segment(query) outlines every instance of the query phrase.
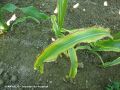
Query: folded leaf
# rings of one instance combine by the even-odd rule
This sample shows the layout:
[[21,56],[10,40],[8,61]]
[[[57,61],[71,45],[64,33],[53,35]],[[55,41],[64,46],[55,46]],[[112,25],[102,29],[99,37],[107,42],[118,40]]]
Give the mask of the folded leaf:
[[95,43],[94,44],[94,51],[109,51],[120,52],[120,39],[116,40],[112,40],[108,39],[110,40],[102,40]]
[[41,12],[36,8],[32,6],[28,6],[30,7],[19,8],[25,15],[33,17],[40,20],[41,19],[48,19],[49,17],[49,16]]
[[78,62],[78,61],[75,49],[74,48],[70,48],[68,51],[71,63],[71,65],[69,75],[70,78],[75,78],[76,74],[77,74]]
[[108,62],[104,63],[103,67],[108,67],[120,64],[120,57],[110,62]]
[[45,62],[49,62],[54,61],[55,57],[56,59],[59,54],[64,52],[69,49],[73,47],[77,44],[80,43],[84,43],[82,42],[87,43],[96,42],[96,41],[105,37],[111,37],[110,33],[108,29],[106,29],[99,27],[93,27],[91,28],[85,28],[87,29],[83,28],[81,31],[81,29],[76,32],[73,33],[63,37],[57,40],[48,46],[42,53],[42,54],[39,55],[34,65],[34,69],[40,69],[40,72],[43,73],[43,63]]

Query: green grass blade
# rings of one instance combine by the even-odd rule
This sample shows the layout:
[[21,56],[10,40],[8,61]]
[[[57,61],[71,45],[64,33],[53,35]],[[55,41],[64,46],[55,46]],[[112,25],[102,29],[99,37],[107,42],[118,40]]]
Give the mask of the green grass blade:
[[7,4],[0,9],[3,11],[5,10],[10,12],[14,12],[17,8],[14,4],[9,3]]
[[43,72],[43,64],[44,62],[48,62],[55,61],[55,57],[56,59],[57,57],[60,53],[62,53],[71,48],[75,46],[76,44],[84,42],[85,43],[87,43],[96,42],[96,41],[105,37],[111,37],[109,30],[104,28],[98,27],[93,27],[91,28],[86,28],[85,30],[85,28],[79,31],[68,35],[61,38],[57,40],[47,47],[42,53],[42,54],[39,55],[34,65],[34,69],[40,69],[40,72],[43,73],[42,70]]
[[70,71],[69,74],[69,78],[75,78],[76,74],[77,74],[78,62],[78,61],[75,49],[74,48],[70,48],[68,51],[71,63]]
[[120,52],[120,39],[116,40],[112,40],[108,39],[110,40],[102,40],[95,43],[94,44],[94,50],[97,51],[109,51]]
[[28,6],[30,7],[19,8],[25,15],[33,17],[39,20],[44,19],[44,20],[49,18],[49,16],[41,12],[36,8],[32,6]]
[[104,63],[103,67],[108,67],[120,64],[120,57],[110,62],[108,62]]

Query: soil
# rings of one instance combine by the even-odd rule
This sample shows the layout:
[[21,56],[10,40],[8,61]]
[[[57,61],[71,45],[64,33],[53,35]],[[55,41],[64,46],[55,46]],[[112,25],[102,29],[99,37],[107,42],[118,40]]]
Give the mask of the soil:
[[[70,63],[66,57],[58,57],[57,61],[59,62],[55,63],[46,63],[45,66],[45,70],[43,75],[40,75],[38,71],[34,71],[33,66],[34,63],[37,55],[42,52],[42,50],[48,46],[51,42],[51,38],[55,36],[52,34],[51,29],[51,22],[49,21],[42,21],[41,20],[40,25],[35,23],[35,22],[29,20],[25,22],[15,26],[13,30],[4,35],[3,34],[0,38],[0,90],[39,90],[43,89],[54,90],[105,90],[105,86],[109,83],[110,79],[112,81],[120,81],[120,65],[118,65],[113,67],[105,68],[106,69],[98,67],[99,63],[100,65],[100,60],[96,56],[92,54],[87,51],[79,51],[77,52],[79,60],[79,63],[83,63],[84,67],[83,68],[79,68],[78,71],[77,75],[74,81],[74,83],[70,82],[66,82],[66,80],[64,80],[65,75],[69,72]],[[69,6],[67,14],[65,20],[65,27],[69,29],[78,28],[83,28],[97,25],[111,29],[111,33],[115,33],[119,31],[120,31],[120,13],[119,15],[120,7],[120,0],[108,0],[108,6],[103,6],[104,0],[69,0]],[[21,7],[28,6],[32,5],[43,11],[49,15],[53,14],[54,10],[56,6],[56,1],[54,0],[0,0],[1,5],[3,5],[7,3],[13,3],[18,6]],[[118,53],[108,52],[106,53],[100,52],[104,60],[109,60],[119,56],[120,54]],[[81,4],[79,5],[78,9],[73,9],[73,5],[77,3]],[[32,87],[34,86],[47,86],[45,87]],[[10,15],[6,15],[6,18],[9,18]],[[26,86],[27,87],[22,87],[22,86]],[[19,15],[19,13],[16,14]],[[17,87],[12,87],[15,86]]]

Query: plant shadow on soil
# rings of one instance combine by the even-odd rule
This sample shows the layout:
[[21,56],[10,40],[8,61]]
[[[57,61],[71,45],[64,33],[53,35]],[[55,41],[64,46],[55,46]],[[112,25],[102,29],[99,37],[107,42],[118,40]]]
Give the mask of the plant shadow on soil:
[[[13,31],[9,32],[6,34],[1,36],[0,39],[0,86],[1,90],[26,90],[26,88],[11,88],[7,87],[8,85],[25,86],[48,86],[48,88],[46,89],[53,90],[104,90],[105,87],[109,80],[115,81],[119,81],[120,79],[120,65],[104,69],[105,68],[99,68],[100,61],[97,57],[92,54],[88,53],[88,51],[79,51],[77,52],[79,60],[79,63],[83,62],[84,66],[83,68],[78,68],[78,73],[74,81],[76,83],[72,84],[74,83],[65,82],[63,79],[68,72],[69,72],[70,62],[65,57],[61,58],[60,57],[57,59],[58,63],[46,63],[45,66],[45,70],[43,75],[40,75],[38,71],[34,71],[33,66],[36,56],[46,47],[51,43],[51,39],[54,35],[51,32],[51,26],[50,21],[41,21],[40,25],[37,24],[29,20],[14,27]],[[81,28],[98,25],[105,27],[110,28],[112,33],[116,33],[116,32],[120,31],[120,17],[119,13],[120,7],[120,0],[110,0],[108,1],[108,5],[106,8],[103,4],[105,0],[70,0],[69,7],[66,18],[66,22],[65,26],[69,29],[77,28]],[[33,5],[39,9],[40,9],[51,15],[56,7],[55,0],[21,0],[2,0],[4,1],[0,1],[4,4],[10,2],[15,4],[20,7],[25,6]],[[119,53],[111,53],[113,52],[106,53],[101,53],[103,52],[99,53],[102,55],[103,59],[107,60],[120,55]],[[72,6],[77,3],[81,4],[80,5],[77,9],[73,9]],[[43,88],[38,87],[40,88],[34,88],[32,89],[38,90]],[[31,88],[27,88],[28,90]]]

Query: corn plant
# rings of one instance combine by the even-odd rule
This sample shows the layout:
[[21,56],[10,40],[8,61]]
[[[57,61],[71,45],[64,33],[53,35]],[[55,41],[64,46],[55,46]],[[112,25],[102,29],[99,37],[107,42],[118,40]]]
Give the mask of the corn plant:
[[[34,20],[39,23],[39,20],[43,19],[44,20],[48,19],[50,17],[48,16],[42,12],[40,11],[36,8],[32,6],[31,6],[20,8],[14,5],[14,4],[9,3],[5,5],[1,8],[0,9],[0,34],[4,34],[3,33],[8,31],[15,25],[28,19],[30,19]],[[11,13],[15,13],[16,9],[17,10],[21,11],[24,15],[23,16],[18,18],[12,23],[9,24],[11,25],[7,25],[7,24],[3,16],[3,13],[7,11]]]
[[[97,52],[96,53],[94,48],[92,47],[96,45],[92,44],[106,37],[111,38],[112,40],[112,36],[110,34],[110,30],[106,28],[103,28],[98,26],[86,28],[76,29],[72,30],[68,30],[63,27],[64,23],[64,18],[66,13],[68,0],[57,0],[57,5],[58,13],[57,17],[54,15],[51,16],[51,20],[53,25],[52,28],[53,33],[54,33],[57,38],[57,40],[49,45],[42,53],[38,56],[34,65],[34,68],[35,70],[38,69],[42,75],[43,71],[44,73],[44,64],[45,62],[49,62],[56,61],[57,57],[62,53],[63,53],[68,56],[69,56],[71,63],[71,65],[69,73],[68,78],[75,78],[76,74],[77,74],[78,62],[76,51],[76,50],[83,49],[87,49],[91,51],[98,56],[101,60],[103,64],[105,64],[104,63],[101,58]],[[80,43],[87,43],[90,45],[86,46],[81,46],[75,47],[75,46]],[[67,35],[65,34],[66,32],[68,33]]]

